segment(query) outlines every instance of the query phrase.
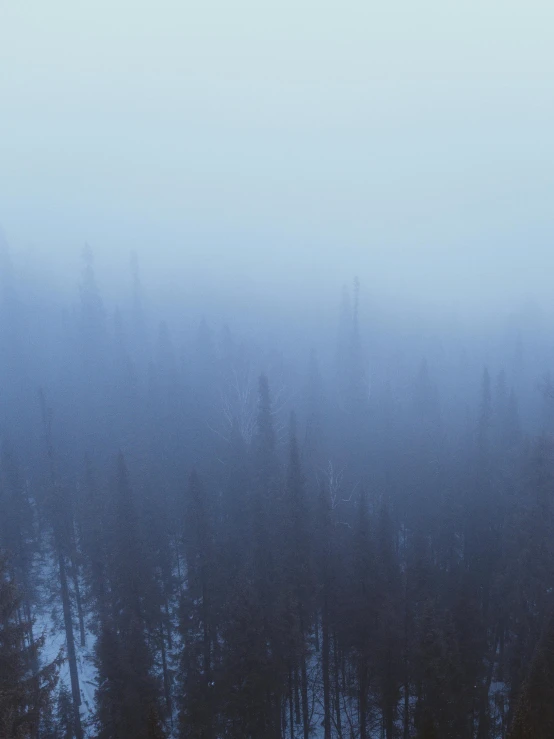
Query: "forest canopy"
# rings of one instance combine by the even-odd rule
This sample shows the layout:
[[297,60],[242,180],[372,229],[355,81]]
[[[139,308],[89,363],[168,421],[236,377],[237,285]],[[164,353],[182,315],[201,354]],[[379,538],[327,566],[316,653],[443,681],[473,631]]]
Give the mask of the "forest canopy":
[[104,298],[91,247],[85,247],[72,301],[45,285],[30,285],[4,242],[0,245],[0,736],[48,739],[296,739],[496,739],[552,736],[554,693],[553,618],[554,556],[553,393],[548,373],[554,362],[551,327],[518,315],[484,331],[389,322],[386,306],[374,311],[359,279],[327,299],[337,310],[334,325],[316,325],[316,316],[298,314],[282,323],[252,306],[249,323],[231,314],[223,325],[184,302],[166,312],[152,303],[135,254],[117,304]]

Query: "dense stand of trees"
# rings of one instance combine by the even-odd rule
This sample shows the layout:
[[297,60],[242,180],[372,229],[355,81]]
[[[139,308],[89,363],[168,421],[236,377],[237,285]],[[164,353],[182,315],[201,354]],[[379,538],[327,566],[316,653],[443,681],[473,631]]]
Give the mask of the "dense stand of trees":
[[[131,739],[309,739],[496,739],[552,736],[554,696],[554,465],[550,384],[536,388],[551,359],[547,341],[530,328],[526,354],[526,334],[506,336],[492,351],[468,340],[427,341],[427,360],[412,337],[390,339],[362,324],[358,282],[341,299],[338,343],[333,332],[319,358],[309,347],[276,347],[262,336],[241,338],[226,328],[216,335],[202,319],[195,337],[181,334],[178,321],[153,329],[135,257],[131,272],[131,300],[111,316],[97,285],[92,251],[85,249],[78,300],[72,308],[61,308],[45,293],[28,291],[11,266],[6,246],[1,246],[0,375],[0,733],[1,737]],[[62,658],[47,650],[52,628],[64,633]],[[85,681],[94,684],[94,704],[86,708],[83,699]]]

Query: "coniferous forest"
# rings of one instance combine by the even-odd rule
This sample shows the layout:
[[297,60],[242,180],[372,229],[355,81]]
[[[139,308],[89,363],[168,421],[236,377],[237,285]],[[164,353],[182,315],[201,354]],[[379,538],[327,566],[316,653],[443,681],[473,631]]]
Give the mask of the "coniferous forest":
[[117,302],[105,298],[92,250],[86,247],[70,298],[29,281],[4,242],[0,248],[0,731],[1,739],[424,739],[544,739],[554,737],[554,392],[547,373],[554,364],[552,324],[516,313],[495,328],[434,327],[388,319],[386,307],[375,309],[361,279],[327,297],[336,320],[313,331],[315,316],[240,318],[222,323],[184,303],[165,314],[148,297],[148,281],[133,256]]

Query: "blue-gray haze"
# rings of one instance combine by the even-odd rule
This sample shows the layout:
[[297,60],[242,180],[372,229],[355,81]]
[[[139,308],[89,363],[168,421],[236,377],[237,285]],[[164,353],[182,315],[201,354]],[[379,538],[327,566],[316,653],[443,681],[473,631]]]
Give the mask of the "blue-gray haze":
[[472,0],[468,2],[291,2],[127,2],[72,3],[67,0],[4,0],[0,7],[0,222],[26,268],[68,290],[84,240],[92,244],[105,287],[114,296],[131,247],[138,250],[152,290],[162,296],[186,294],[205,306],[214,298],[248,308],[255,302],[282,310],[294,301],[322,310],[328,292],[358,273],[370,295],[398,306],[477,315],[480,323],[535,300],[550,310],[554,181],[553,100],[550,87],[554,56],[550,33],[554,12],[547,0]]
[[[512,739],[554,737],[552,585],[554,581],[554,136],[552,2],[510,0],[280,0],[115,0],[0,0],[0,668],[0,736],[51,739],[341,739]],[[62,647],[68,660],[48,668]],[[47,678],[60,669],[57,689]]]

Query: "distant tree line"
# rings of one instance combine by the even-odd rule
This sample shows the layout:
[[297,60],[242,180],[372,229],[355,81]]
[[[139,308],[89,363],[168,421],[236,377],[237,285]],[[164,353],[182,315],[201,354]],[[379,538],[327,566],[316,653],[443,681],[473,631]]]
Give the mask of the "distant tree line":
[[[431,361],[397,351],[375,359],[361,320],[358,283],[343,295],[336,334],[331,330],[332,361],[319,362],[309,345],[290,358],[270,343],[239,339],[226,327],[216,336],[202,320],[195,336],[180,344],[166,322],[153,332],[136,258],[132,260],[129,307],[110,316],[98,289],[91,249],[85,249],[78,303],[68,310],[42,295],[28,296],[0,243],[0,551],[0,737],[44,739],[310,739],[541,739],[554,736],[554,470],[551,394],[535,388],[546,367],[526,354],[520,343],[509,344],[494,376],[481,364],[478,375],[464,368],[474,347],[458,346],[455,362],[443,358],[435,375]],[[83,650],[91,657],[95,704],[87,711],[83,705]],[[46,618],[65,635],[63,654],[51,654],[48,632],[37,628]],[[439,340],[430,353],[442,357]]]

